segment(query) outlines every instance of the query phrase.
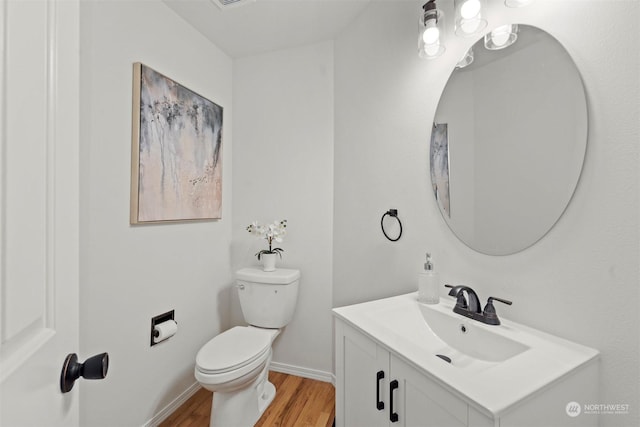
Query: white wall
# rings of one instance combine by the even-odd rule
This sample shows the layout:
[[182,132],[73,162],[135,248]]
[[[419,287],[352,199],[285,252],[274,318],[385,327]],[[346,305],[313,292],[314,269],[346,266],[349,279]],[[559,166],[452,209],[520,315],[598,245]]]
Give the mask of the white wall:
[[[231,237],[231,182],[232,62],[229,58],[160,2],[138,1],[81,2],[81,190],[80,359],[105,351],[110,353],[110,366],[107,379],[81,382],[81,426],[140,426],[148,421],[194,382],[193,370],[196,353],[204,343],[227,327],[229,291],[232,280],[229,252]],[[224,107],[223,163],[223,220],[161,225],[130,226],[128,220],[130,175],[132,62],[142,62]],[[179,328],[177,335],[162,344],[150,347],[150,318],[174,308]]]
[[[234,269],[258,264],[254,254],[265,247],[266,241],[257,241],[246,232],[245,227],[255,219],[263,223],[283,218],[288,220],[288,233],[281,246],[285,251],[278,266],[301,269],[301,276],[297,309],[293,319],[275,343],[273,360],[276,369],[302,368],[306,375],[327,379],[332,371],[331,294],[332,267],[333,161],[333,46],[330,41],[300,48],[285,50],[239,59],[234,62],[234,107],[233,230],[234,243],[232,260]],[[234,302],[233,323],[243,324],[235,291],[232,298]]]
[[[639,4],[634,1],[538,1],[524,9],[506,9],[500,1],[492,2],[487,14],[491,27],[512,22],[535,25],[547,31],[565,46],[583,75],[589,108],[589,141],[581,180],[567,211],[550,233],[534,246],[514,255],[499,257],[483,255],[468,249],[447,229],[432,195],[428,169],[428,147],[432,118],[451,69],[474,40],[448,38],[447,52],[436,61],[420,61],[417,56],[417,17],[422,1],[375,1],[335,42],[335,188],[333,304],[337,306],[412,291],[417,288],[417,274],[426,250],[433,252],[443,283],[465,283],[475,288],[483,298],[493,295],[515,301],[512,307],[497,307],[501,315],[601,350],[601,403],[629,403],[631,414],[603,416],[603,426],[638,426],[639,378],[639,336],[637,331],[639,294],[638,129],[639,124],[638,99]],[[398,209],[405,231],[401,241],[392,244],[381,235],[379,218],[390,206]],[[446,16],[452,17],[452,10],[445,10]]]

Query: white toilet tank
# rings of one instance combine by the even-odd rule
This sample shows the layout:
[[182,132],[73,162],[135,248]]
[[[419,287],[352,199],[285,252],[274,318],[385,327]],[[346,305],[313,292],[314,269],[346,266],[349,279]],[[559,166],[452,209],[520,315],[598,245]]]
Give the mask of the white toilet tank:
[[265,272],[261,269],[245,268],[236,272],[237,285],[240,302],[244,318],[251,325],[264,328],[281,328],[290,322],[294,313],[297,299],[300,271],[292,269],[277,269],[271,272]]

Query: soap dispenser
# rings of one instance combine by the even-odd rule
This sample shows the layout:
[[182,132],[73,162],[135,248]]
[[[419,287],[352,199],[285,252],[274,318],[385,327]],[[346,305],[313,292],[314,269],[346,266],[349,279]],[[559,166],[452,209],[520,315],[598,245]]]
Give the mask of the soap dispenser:
[[418,283],[418,298],[419,302],[429,304],[435,304],[439,303],[439,282],[438,273],[435,272],[430,253],[426,253],[426,261],[424,264],[424,270],[419,274]]

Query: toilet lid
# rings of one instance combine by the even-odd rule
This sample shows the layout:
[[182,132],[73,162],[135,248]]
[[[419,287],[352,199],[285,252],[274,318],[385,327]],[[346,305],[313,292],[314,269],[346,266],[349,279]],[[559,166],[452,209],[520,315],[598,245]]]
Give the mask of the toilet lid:
[[198,370],[207,373],[221,373],[236,369],[249,364],[259,358],[271,348],[271,334],[266,331],[254,328],[246,327],[234,327],[213,338],[201,348],[196,357],[196,363]]

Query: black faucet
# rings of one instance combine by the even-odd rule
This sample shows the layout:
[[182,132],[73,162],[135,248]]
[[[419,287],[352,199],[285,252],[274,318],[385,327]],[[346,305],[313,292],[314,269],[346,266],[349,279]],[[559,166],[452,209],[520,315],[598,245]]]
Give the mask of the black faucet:
[[[449,295],[456,297],[456,304],[453,310],[456,313],[489,325],[499,325],[500,321],[493,305],[493,300],[509,305],[513,302],[494,297],[489,297],[483,310],[481,312],[478,295],[472,288],[463,285],[453,286],[445,283],[445,287],[450,288]],[[466,292],[467,298],[464,297]]]
[[[456,305],[454,311],[458,313],[456,309],[464,310],[465,312],[480,313],[480,306],[479,299],[475,291],[471,288],[467,286],[462,285],[454,286],[448,285],[444,285],[452,289],[449,292],[449,296],[453,296],[457,298]],[[465,299],[464,293],[467,292],[467,298]]]

